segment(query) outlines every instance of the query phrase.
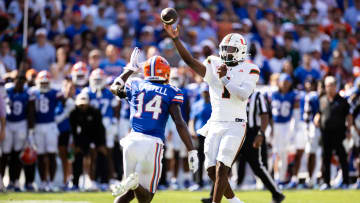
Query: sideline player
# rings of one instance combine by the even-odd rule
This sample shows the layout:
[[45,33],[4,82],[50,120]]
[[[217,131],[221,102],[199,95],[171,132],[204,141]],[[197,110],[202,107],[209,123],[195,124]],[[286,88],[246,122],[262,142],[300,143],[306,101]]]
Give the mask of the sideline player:
[[209,127],[208,133],[205,140],[204,153],[205,151],[205,166],[209,176],[215,182],[213,202],[220,203],[223,195],[232,203],[237,203],[242,202],[236,197],[229,184],[227,176],[234,160],[244,141],[247,117],[246,112],[246,107],[248,98],[253,91],[259,78],[260,70],[256,65],[245,61],[247,54],[247,45],[243,36],[236,33],[232,33],[225,36],[219,45],[220,51],[220,57],[210,56],[202,63],[195,59],[184,47],[179,38],[179,28],[173,29],[171,25],[164,25],[164,28],[172,39],[179,53],[187,65],[203,78],[209,84],[210,90],[210,97],[212,108],[212,112],[210,120],[211,125],[204,125]]
[[147,203],[151,201],[156,191],[162,168],[163,146],[165,138],[164,133],[166,123],[170,114],[175,124],[181,138],[188,149],[189,167],[194,173],[198,168],[198,161],[197,152],[193,147],[188,129],[181,115],[180,105],[183,101],[183,93],[177,88],[168,84],[170,73],[170,67],[167,61],[161,56],[154,56],[147,60],[144,66],[144,72],[145,80],[134,79],[127,82],[124,90],[123,87],[129,76],[140,69],[138,62],[139,49],[135,48],[131,56],[130,63],[126,68],[128,69],[116,79],[111,87],[112,92],[121,98],[127,98],[131,106],[131,118],[132,130],[130,134],[121,140],[121,144],[123,148],[124,172],[125,180],[119,184],[112,187],[113,195],[120,196],[115,199],[115,202],[123,203],[127,203],[136,197],[140,203]]
[[33,122],[34,106],[34,99],[31,95],[28,88],[25,85],[26,79],[24,73],[18,72],[15,78],[14,84],[9,86],[6,88],[7,96],[7,110],[6,121],[7,119],[6,128],[6,136],[2,144],[3,155],[0,166],[0,173],[3,174],[5,169],[6,163],[9,164],[9,168],[10,182],[7,189],[11,191],[20,191],[19,179],[21,170],[23,167],[19,157],[21,151],[25,145],[27,139],[28,129],[28,125],[30,128],[33,126]]
[[286,132],[290,132],[291,127],[290,123],[294,113],[299,112],[294,110],[298,108],[299,104],[296,93],[291,89],[292,81],[291,76],[285,73],[282,73],[279,78],[279,90],[274,92],[271,97],[271,105],[274,124],[273,125],[273,153],[275,153],[280,160],[275,163],[279,166],[274,168],[278,169],[275,173],[275,179],[280,185],[284,185],[286,181],[286,177],[288,162],[288,149],[290,142],[291,137],[289,133],[283,133]]

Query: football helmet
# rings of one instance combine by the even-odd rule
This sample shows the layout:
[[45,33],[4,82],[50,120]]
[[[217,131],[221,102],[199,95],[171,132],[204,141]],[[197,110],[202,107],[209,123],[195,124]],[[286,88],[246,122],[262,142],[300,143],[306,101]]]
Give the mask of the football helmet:
[[160,56],[153,56],[146,61],[144,65],[144,76],[145,80],[154,81],[168,81],[170,76],[170,66],[166,59]]
[[106,83],[106,76],[103,70],[98,68],[98,69],[93,70],[90,75],[89,82],[90,88],[93,90],[101,90],[105,87]]
[[45,70],[38,72],[35,82],[37,87],[40,91],[41,92],[48,92],[50,89],[50,82],[51,76],[49,72]]
[[72,79],[73,83],[77,86],[84,86],[87,84],[88,80],[89,71],[86,63],[80,61],[80,62],[75,63],[72,67],[71,74]]
[[219,54],[221,58],[226,65],[236,64],[240,61],[244,61],[246,58],[248,54],[247,53],[247,44],[245,39],[241,34],[235,33],[230,33],[223,38],[219,46]]
[[29,145],[26,145],[22,152],[20,153],[19,157],[21,161],[24,165],[31,165],[35,163],[37,159],[37,154],[36,150],[33,146]]

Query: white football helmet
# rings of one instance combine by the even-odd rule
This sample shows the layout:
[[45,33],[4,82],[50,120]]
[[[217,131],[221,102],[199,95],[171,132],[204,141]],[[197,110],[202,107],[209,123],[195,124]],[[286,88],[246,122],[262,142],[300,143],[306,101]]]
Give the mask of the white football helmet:
[[247,53],[247,43],[245,39],[241,34],[235,33],[230,33],[223,38],[219,46],[219,54],[224,63],[227,64],[236,63],[240,61],[244,61],[246,58],[248,54]]
[[101,90],[105,87],[106,83],[106,76],[103,70],[98,68],[94,70],[91,73],[89,80],[89,84],[91,89],[95,91],[97,90]]
[[88,77],[89,73],[86,63],[80,61],[80,62],[75,63],[72,67],[71,74],[72,79],[73,83],[77,86],[82,86],[82,87],[86,85],[88,81]]
[[36,87],[40,90],[40,92],[44,93],[49,91],[50,89],[50,82],[51,76],[49,72],[45,70],[38,72],[35,82],[36,83]]

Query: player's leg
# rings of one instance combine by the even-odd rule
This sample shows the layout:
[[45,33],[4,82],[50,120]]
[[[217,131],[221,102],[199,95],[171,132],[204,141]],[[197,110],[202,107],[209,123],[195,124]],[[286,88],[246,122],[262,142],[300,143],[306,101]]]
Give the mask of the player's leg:
[[299,129],[300,128],[298,132],[295,132],[296,140],[295,139],[296,151],[294,163],[293,173],[291,178],[291,182],[287,185],[288,190],[296,187],[298,183],[298,173],[300,169],[301,163],[302,158],[305,150],[306,141],[307,135],[308,137],[309,129],[308,130],[307,125],[305,122],[301,122],[299,125]]
[[[232,191],[230,186],[228,182],[228,178],[227,176],[235,159],[239,152],[244,142],[245,138],[246,123],[236,122],[228,122],[223,126],[225,130],[221,138],[216,159],[217,160],[216,171],[216,178],[214,190],[213,202],[219,203],[222,197],[226,190],[231,190]],[[241,202],[239,199],[232,194],[226,197],[230,203],[234,203]]]
[[341,140],[339,139],[338,143],[340,143],[341,144],[337,144],[335,149],[336,151],[336,153],[339,159],[342,171],[342,176],[343,178],[341,186],[343,189],[347,189],[349,184],[349,165],[347,159],[347,154]]
[[129,203],[135,198],[135,194],[134,191],[130,190],[128,192],[121,196],[116,197],[114,201],[114,203]]
[[62,164],[63,180],[63,184],[65,188],[66,186],[69,175],[69,171],[68,152],[68,146],[69,142],[70,132],[66,131],[65,132],[61,132],[59,136],[59,142],[58,140],[59,146],[58,145],[59,156]]
[[307,167],[308,175],[307,184],[309,187],[313,187],[316,181],[315,177],[313,177],[314,172],[316,164],[316,152],[319,146],[318,143],[319,143],[319,139],[320,133],[318,129],[312,124],[311,124],[309,128],[309,132],[307,141],[305,149],[305,151],[308,155]]
[[288,135],[283,132],[289,132],[290,127],[290,123],[281,124],[279,123],[275,123],[274,126],[274,139],[273,137],[274,144],[273,142],[274,151],[276,154],[278,159],[274,167],[277,170],[273,170],[275,171],[275,180],[281,184],[284,184],[286,180],[287,167],[288,163],[288,153],[287,149],[288,145]]
[[192,181],[192,175],[189,168],[188,161],[187,153],[185,145],[181,142],[179,155],[181,159],[183,168],[183,180],[184,180],[183,184],[185,188],[189,188]]
[[100,174],[101,181],[100,179],[101,184],[105,184],[106,188],[100,188],[103,190],[107,189],[107,185],[109,181],[109,162],[108,149],[106,149],[105,145],[99,145],[101,146],[97,146],[97,156],[96,163],[97,161],[97,166],[101,166],[96,168],[97,174]]
[[[11,152],[13,147],[14,141],[14,134],[12,130],[11,125],[10,123],[7,123],[5,127],[6,133],[6,134],[5,138],[1,144],[2,152],[3,153],[1,158],[0,161],[0,175],[4,178],[6,166],[10,164],[10,160]],[[11,183],[10,181],[8,188],[12,189],[14,183]]]
[[34,131],[35,145],[36,143],[38,157],[37,164],[41,182],[39,186],[39,190],[42,191],[46,190],[45,189],[47,177],[46,174],[46,158],[45,154],[46,150],[46,144],[45,140],[46,132],[44,134],[43,126],[41,125],[36,125]]
[[322,135],[323,143],[323,150],[322,154],[323,164],[322,162],[323,171],[322,176],[324,181],[324,185],[321,186],[320,189],[326,189],[330,188],[330,168],[332,153],[332,148],[330,140],[324,140],[326,139],[326,135]]
[[46,129],[46,136],[45,141],[46,145],[46,149],[47,163],[46,161],[47,166],[46,167],[48,171],[49,182],[48,185],[50,191],[54,190],[54,183],[53,183],[56,173],[57,166],[56,159],[56,155],[58,147],[58,138],[59,132],[56,123],[52,123],[47,125]]
[[277,186],[264,165],[260,156],[261,156],[261,148],[256,149],[251,146],[246,152],[246,159],[255,175],[259,177],[267,189],[271,192],[272,196],[274,202],[280,202],[285,198],[284,196],[278,188]]

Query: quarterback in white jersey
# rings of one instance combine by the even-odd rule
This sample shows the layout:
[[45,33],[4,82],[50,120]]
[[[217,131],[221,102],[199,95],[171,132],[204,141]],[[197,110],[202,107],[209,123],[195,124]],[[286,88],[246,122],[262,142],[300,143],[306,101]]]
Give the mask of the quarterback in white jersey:
[[205,166],[209,176],[214,182],[214,194],[211,202],[220,203],[223,195],[228,199],[230,203],[242,203],[234,194],[228,182],[227,176],[233,162],[244,141],[245,137],[246,123],[247,119],[246,108],[248,98],[253,91],[259,78],[260,69],[254,64],[245,61],[247,54],[247,45],[245,40],[242,35],[236,33],[232,33],[225,36],[219,45],[220,57],[214,56],[210,56],[202,63],[195,59],[191,55],[184,47],[178,37],[179,33],[179,28],[174,29],[169,25],[164,25],[164,28],[172,39],[179,53],[188,66],[193,69],[196,73],[203,77],[204,81],[208,83],[211,103],[212,107],[212,113],[207,125],[206,135],[204,147],[205,159]]

